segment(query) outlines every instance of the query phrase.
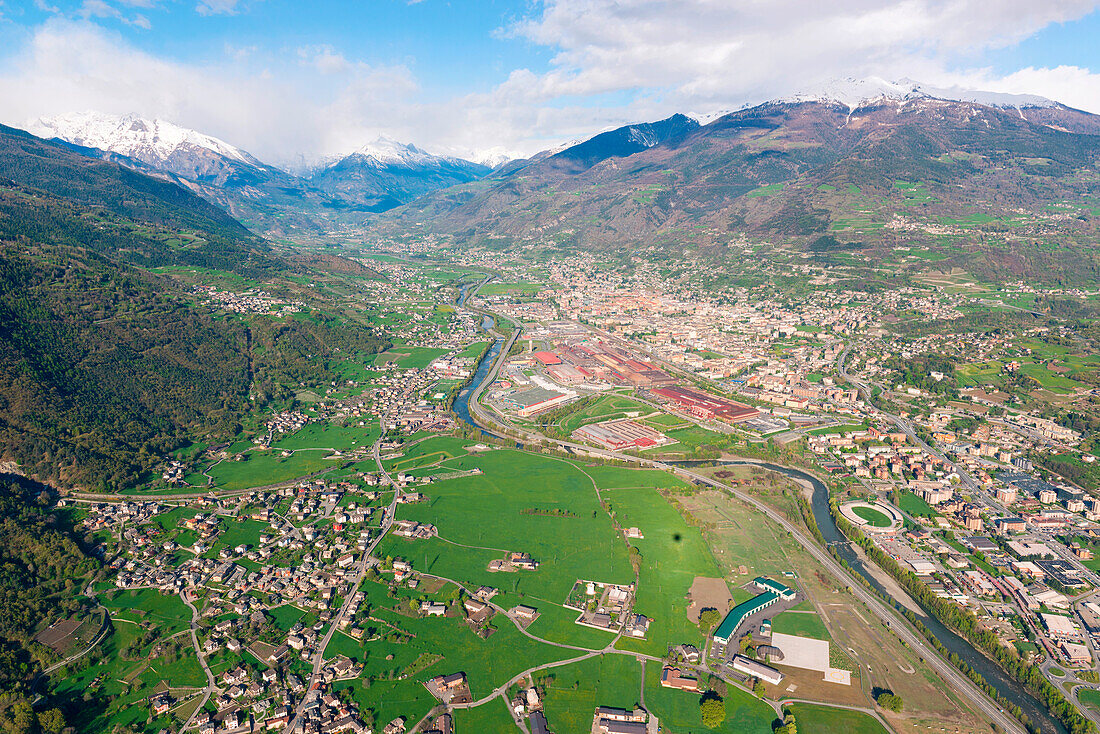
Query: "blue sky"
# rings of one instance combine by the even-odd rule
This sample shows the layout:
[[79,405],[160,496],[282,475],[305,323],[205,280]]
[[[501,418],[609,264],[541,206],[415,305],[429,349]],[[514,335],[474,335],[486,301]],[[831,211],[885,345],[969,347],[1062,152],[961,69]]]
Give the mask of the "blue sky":
[[933,84],[1042,95],[1100,113],[1100,0],[829,0],[724,0],[522,0],[440,1],[370,0],[309,2],[285,0],[0,0],[0,121],[21,126],[40,116],[87,110],[159,117],[221,137],[270,161],[291,164],[346,152],[382,134],[434,150],[465,155],[524,154],[618,124],[662,117],[677,111],[704,114],[813,88],[835,77],[913,78]]

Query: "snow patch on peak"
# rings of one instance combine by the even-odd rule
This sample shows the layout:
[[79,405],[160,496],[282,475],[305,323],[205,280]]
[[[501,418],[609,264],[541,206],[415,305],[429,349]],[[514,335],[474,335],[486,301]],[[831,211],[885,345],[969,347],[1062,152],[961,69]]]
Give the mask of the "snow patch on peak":
[[350,155],[366,158],[372,158],[380,164],[391,165],[395,164],[399,165],[414,166],[427,164],[435,161],[439,158],[411,144],[405,144],[385,136],[380,136],[357,149]]
[[888,81],[878,77],[870,77],[862,79],[847,78],[832,80],[813,90],[800,93],[777,101],[784,103],[821,102],[834,102],[854,110],[869,103],[884,100],[901,103],[919,100],[941,100],[965,102],[1000,108],[1043,107],[1059,107],[1058,103],[1037,95],[999,93],[962,88],[957,86],[945,88],[937,87],[906,78],[895,81]]
[[866,102],[882,99],[905,100],[913,90],[913,85],[902,82],[889,82],[876,76],[863,79],[846,78],[830,80],[814,90],[799,93],[778,101],[790,103],[813,102],[835,102],[853,109],[857,108]]
[[161,166],[176,153],[203,149],[250,166],[262,166],[251,155],[217,138],[159,119],[148,120],[135,114],[115,115],[88,111],[40,118],[27,125],[29,132],[43,138],[57,138],[73,144],[120,154],[154,166]]

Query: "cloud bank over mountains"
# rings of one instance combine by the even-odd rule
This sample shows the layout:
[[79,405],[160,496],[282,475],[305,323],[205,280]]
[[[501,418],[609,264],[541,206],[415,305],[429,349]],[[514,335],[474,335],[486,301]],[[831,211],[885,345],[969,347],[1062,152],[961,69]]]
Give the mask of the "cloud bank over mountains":
[[[98,18],[125,7],[100,0],[99,13],[63,13],[25,30],[0,63],[0,121],[19,126],[39,117],[87,110],[164,119],[216,136],[278,165],[300,165],[354,150],[380,135],[417,143],[431,152],[480,159],[500,154],[523,155],[628,122],[661,119],[676,111],[700,115],[805,91],[836,77],[914,78],[931,85],[1039,95],[1100,113],[1100,74],[1082,65],[1028,66],[997,72],[989,57],[1053,25],[1075,22],[1097,9],[1097,0],[1001,0],[994,9],[979,0],[838,0],[829,3],[795,0],[784,4],[698,0],[547,0],[488,30],[485,43],[521,43],[546,53],[548,60],[541,68],[501,68],[495,81],[438,91],[425,68],[397,53],[389,63],[366,63],[351,49],[328,45],[272,46],[226,44],[198,60],[151,52],[121,30],[108,28]],[[193,12],[203,14],[265,13],[265,4],[204,0]]]

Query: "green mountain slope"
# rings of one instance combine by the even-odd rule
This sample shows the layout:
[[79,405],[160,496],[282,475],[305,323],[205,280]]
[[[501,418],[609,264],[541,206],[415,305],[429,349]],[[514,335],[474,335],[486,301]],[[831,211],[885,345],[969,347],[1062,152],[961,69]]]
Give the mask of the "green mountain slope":
[[208,306],[194,304],[194,294],[173,279],[146,269],[153,266],[182,265],[219,269],[264,282],[278,276],[286,266],[264,244],[214,206],[180,188],[107,163],[82,157],[51,143],[0,130],[0,169],[10,182],[0,184],[0,461],[15,461],[24,472],[61,485],[109,488],[125,488],[163,459],[164,453],[199,437],[214,441],[231,439],[244,415],[303,379],[327,375],[328,361],[341,351],[380,351],[385,345],[371,331],[331,316],[281,320],[261,314],[229,318],[212,313]]
[[741,236],[805,249],[825,236],[824,244],[872,263],[883,260],[895,247],[930,248],[957,265],[1003,277],[1024,275],[1072,279],[1096,275],[1096,256],[1090,244],[1100,229],[1100,118],[1066,108],[1010,109],[928,98],[904,103],[886,100],[855,109],[822,101],[771,103],[733,113],[695,130],[623,156],[585,152],[598,163],[582,170],[554,165],[564,153],[514,166],[478,182],[437,192],[383,217],[380,232],[399,230],[412,225],[472,242],[535,242],[588,250],[654,246],[679,251],[722,254],[726,245]]
[[175,263],[207,266],[248,273],[278,270],[281,266],[264,243],[221,209],[178,185],[138,173],[114,163],[86,157],[64,144],[42,140],[17,129],[0,126],[0,239],[63,240],[120,259],[147,266]]

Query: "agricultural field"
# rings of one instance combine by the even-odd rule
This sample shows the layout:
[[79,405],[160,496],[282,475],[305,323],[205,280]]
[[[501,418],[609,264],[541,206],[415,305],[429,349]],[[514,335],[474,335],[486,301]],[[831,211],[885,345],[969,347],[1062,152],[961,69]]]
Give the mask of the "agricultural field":
[[828,732],[844,732],[848,734],[888,734],[888,730],[877,720],[865,713],[833,707],[801,703],[789,705],[796,718],[798,729],[809,734],[824,734]]
[[[633,577],[623,541],[600,506],[590,478],[569,462],[513,450],[496,450],[482,454],[463,456],[447,462],[447,469],[480,469],[482,474],[433,482],[427,489],[431,501],[400,507],[397,517],[436,524],[440,537],[411,542],[396,538],[386,538],[377,552],[411,561],[417,570],[450,578],[475,587],[485,584],[525,597],[528,593],[554,605],[564,599],[578,577],[617,583],[630,583]],[[503,574],[487,571],[488,562],[512,551],[525,551],[542,564],[537,570]],[[523,513],[530,509],[562,511],[560,515]],[[465,548],[459,553],[456,543]]]
[[449,349],[424,347],[414,347],[395,344],[391,349],[377,356],[375,360],[375,365],[380,366],[392,363],[403,369],[421,369],[426,367],[434,360],[449,353]]
[[226,490],[235,490],[270,485],[295,479],[336,467],[339,463],[327,458],[329,451],[297,451],[287,458],[275,452],[259,452],[253,451],[241,455],[241,460],[225,460],[210,468],[208,472],[214,479],[214,487]]

